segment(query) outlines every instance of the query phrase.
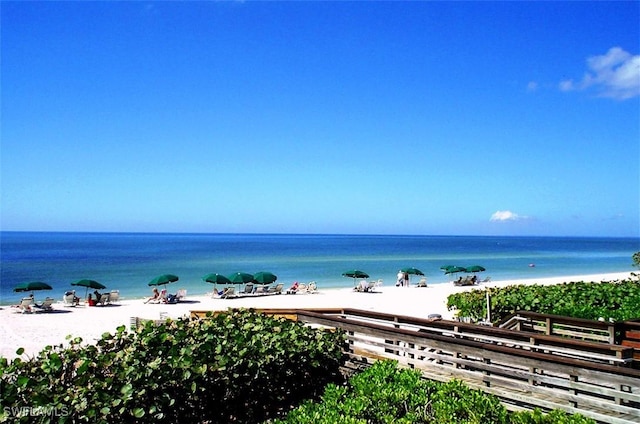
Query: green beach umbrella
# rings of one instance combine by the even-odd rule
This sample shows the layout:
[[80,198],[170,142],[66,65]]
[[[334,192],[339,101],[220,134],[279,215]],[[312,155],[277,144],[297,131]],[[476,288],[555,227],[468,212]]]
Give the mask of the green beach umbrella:
[[453,265],[444,265],[440,267],[441,270],[446,271],[451,268],[456,267]]
[[405,267],[400,270],[401,272],[409,274],[416,275],[424,276],[424,273],[420,270],[416,268],[412,267]]
[[356,279],[357,278],[369,278],[369,276],[366,272],[359,270],[355,269],[357,270],[350,270],[342,273],[342,277],[343,276]]
[[238,284],[245,284],[253,281],[255,277],[251,274],[242,272],[236,272],[234,273],[229,275],[228,278],[229,279],[231,283]]
[[73,286],[77,286],[86,287],[85,294],[85,298],[87,297],[88,289],[91,288],[97,290],[105,289],[107,287],[102,284],[94,280],[87,279],[83,279],[70,284]]
[[219,284],[223,285],[227,284],[231,284],[231,281],[226,276],[219,274],[215,273],[211,273],[202,277],[205,282],[211,283],[215,285]]
[[254,277],[252,274],[241,272],[236,272],[234,273],[229,275],[228,277],[231,282],[231,283],[240,285],[243,284],[250,283],[254,281]]
[[369,278],[369,276],[366,272],[359,270],[355,269],[357,270],[350,270],[342,273],[342,276],[353,278],[354,284],[355,286],[356,282],[356,279],[361,278]]
[[171,274],[164,274],[155,278],[148,283],[149,286],[154,286],[165,285],[179,280],[179,277],[175,275]]
[[474,266],[466,267],[466,272],[471,273],[482,272],[487,270],[482,266],[478,265],[472,265]]
[[270,284],[276,281],[278,277],[274,274],[270,272],[259,272],[253,275],[254,278],[253,281],[260,284]]
[[49,284],[39,281],[31,282],[18,284],[13,290],[15,292],[21,292],[45,290],[52,290],[52,288]]

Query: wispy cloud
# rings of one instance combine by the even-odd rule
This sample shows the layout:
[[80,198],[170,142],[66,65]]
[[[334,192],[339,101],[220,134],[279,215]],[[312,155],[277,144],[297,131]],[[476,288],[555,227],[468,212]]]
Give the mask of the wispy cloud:
[[564,80],[559,83],[559,89],[563,91],[584,90],[592,87],[598,90],[601,96],[622,100],[640,96],[640,55],[633,55],[619,47],[612,47],[606,54],[597,56],[592,56],[587,59],[587,64],[588,70],[580,81],[575,81],[572,79]]
[[512,221],[516,221],[525,219],[528,217],[519,215],[511,211],[506,210],[502,211],[499,210],[492,214],[490,221],[497,222]]

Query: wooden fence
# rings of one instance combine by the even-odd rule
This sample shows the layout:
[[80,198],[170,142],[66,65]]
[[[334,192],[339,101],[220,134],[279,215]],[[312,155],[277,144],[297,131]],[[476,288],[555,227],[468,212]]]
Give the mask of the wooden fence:
[[[427,320],[351,309],[299,310],[282,310],[262,310],[267,313],[301,321],[309,325],[343,329],[347,335],[345,367],[353,371],[366,367],[380,359],[396,359],[399,365],[420,370],[426,378],[442,381],[458,378],[470,386],[498,396],[508,408],[514,410],[540,408],[545,410],[558,409],[587,416],[603,423],[627,424],[640,422],[640,370],[634,368],[633,348],[594,341],[574,340],[554,335],[538,334],[443,320]],[[206,311],[192,311],[192,317],[203,317]]]

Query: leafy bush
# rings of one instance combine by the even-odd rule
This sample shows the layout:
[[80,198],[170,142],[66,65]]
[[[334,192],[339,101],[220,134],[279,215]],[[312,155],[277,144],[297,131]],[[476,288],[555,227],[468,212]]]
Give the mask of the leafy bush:
[[569,415],[558,410],[546,415],[539,411],[511,413],[500,403],[497,397],[469,388],[458,380],[442,383],[423,379],[419,371],[407,369],[398,370],[396,361],[378,361],[373,366],[350,379],[347,385],[340,385],[331,384],[327,387],[320,403],[308,401],[289,413],[285,419],[272,421],[277,424],[289,423],[304,424],[388,424],[396,423],[481,424],[590,424],[594,421],[578,415]]
[[[555,285],[517,285],[490,289],[491,309],[491,317],[494,322],[499,321],[519,310],[589,319],[610,318],[619,321],[633,319],[640,317],[640,285],[635,281],[621,281],[619,282],[604,282],[600,283],[574,282]],[[450,309],[457,308],[459,316],[466,316],[478,320],[486,316],[486,290],[474,290],[469,292],[462,292],[450,295],[447,300],[447,307]]]
[[[320,394],[326,384],[342,382],[340,367],[344,338],[343,332],[315,330],[293,321],[270,317],[242,309],[201,320],[176,320],[157,326],[151,322],[134,332],[126,332],[124,327],[119,327],[115,334],[105,333],[98,344],[80,347],[81,339],[73,339],[69,347],[48,347],[29,361],[0,359],[2,390],[0,419],[11,419],[17,422],[79,422],[102,423],[223,422],[254,423],[285,413],[304,399]],[[17,417],[21,407],[59,413]]]

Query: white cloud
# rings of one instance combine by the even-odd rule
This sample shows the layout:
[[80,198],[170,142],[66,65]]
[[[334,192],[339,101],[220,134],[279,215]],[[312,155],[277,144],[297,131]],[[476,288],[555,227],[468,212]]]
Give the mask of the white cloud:
[[500,221],[498,222],[507,221],[514,221],[519,220],[524,218],[513,212],[506,210],[508,211],[497,211],[491,216],[490,221]]
[[571,79],[561,81],[558,88],[563,91],[582,90],[593,87],[600,91],[601,96],[622,100],[638,96],[640,96],[640,55],[632,55],[619,47],[612,47],[606,54],[597,56],[592,56],[587,59],[587,65],[588,69],[581,81],[575,82]]
[[527,91],[532,92],[536,91],[538,88],[538,83],[535,81],[530,81],[527,85]]

